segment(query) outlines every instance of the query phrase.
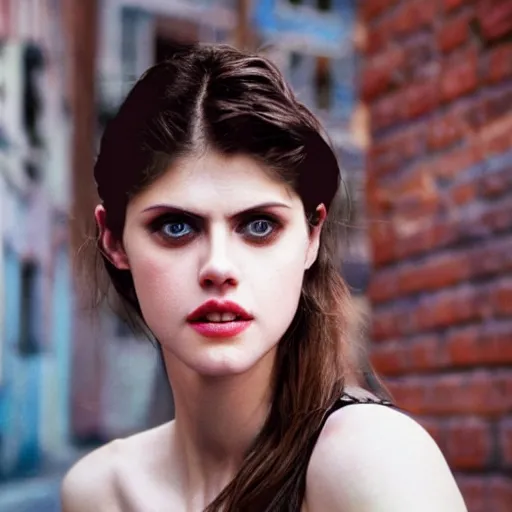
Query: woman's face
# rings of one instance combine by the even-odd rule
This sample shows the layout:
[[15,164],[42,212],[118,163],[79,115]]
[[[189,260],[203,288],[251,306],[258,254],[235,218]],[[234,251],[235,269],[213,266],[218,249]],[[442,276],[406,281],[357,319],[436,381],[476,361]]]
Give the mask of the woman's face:
[[321,223],[311,230],[307,226],[302,201],[289,187],[273,179],[255,160],[245,156],[225,156],[215,153],[207,153],[200,157],[189,157],[180,161],[146,189],[131,200],[128,206],[122,243],[116,243],[104,227],[102,207],[97,208],[96,215],[103,232],[103,243],[115,266],[131,271],[144,320],[162,345],[166,357],[176,360],[202,375],[218,376],[241,373],[253,367],[275,348],[291,322],[297,309],[304,273],[313,263],[317,255],[320,230],[326,212],[322,205],[319,209]]

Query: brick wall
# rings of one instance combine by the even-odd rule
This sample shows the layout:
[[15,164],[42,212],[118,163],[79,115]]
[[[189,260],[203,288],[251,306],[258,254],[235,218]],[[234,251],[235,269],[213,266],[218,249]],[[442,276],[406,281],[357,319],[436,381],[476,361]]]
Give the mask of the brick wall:
[[399,404],[417,415],[438,441],[457,477],[471,512],[512,512],[512,2],[507,0],[373,0],[361,3],[360,16],[366,34],[360,87],[371,117],[371,140],[367,163],[367,200],[374,270],[369,293],[373,308],[372,357],[377,370],[384,376]]

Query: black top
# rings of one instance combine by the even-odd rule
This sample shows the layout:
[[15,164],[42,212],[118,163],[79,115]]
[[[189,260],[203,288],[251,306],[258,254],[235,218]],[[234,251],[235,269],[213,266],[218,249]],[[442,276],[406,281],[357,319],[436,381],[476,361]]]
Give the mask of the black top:
[[328,411],[325,420],[331,414],[335,411],[339,409],[348,405],[359,404],[375,404],[394,407],[396,406],[389,400],[370,397],[364,397],[358,398],[346,392],[343,393],[343,394]]

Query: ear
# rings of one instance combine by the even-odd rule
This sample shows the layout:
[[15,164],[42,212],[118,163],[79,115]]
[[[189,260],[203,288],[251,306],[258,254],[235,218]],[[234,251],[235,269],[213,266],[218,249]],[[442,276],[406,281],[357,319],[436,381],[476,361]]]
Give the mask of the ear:
[[327,215],[327,212],[324,204],[320,204],[316,210],[316,214],[315,218],[316,222],[311,226],[309,236],[309,242],[307,252],[306,251],[305,269],[309,269],[317,259],[320,242],[320,237],[322,228]]
[[106,224],[106,211],[103,205],[97,205],[94,212],[95,217],[99,232],[98,244],[103,253],[112,264],[117,268],[121,270],[127,270],[130,268],[128,258],[125,252],[121,241],[116,238]]

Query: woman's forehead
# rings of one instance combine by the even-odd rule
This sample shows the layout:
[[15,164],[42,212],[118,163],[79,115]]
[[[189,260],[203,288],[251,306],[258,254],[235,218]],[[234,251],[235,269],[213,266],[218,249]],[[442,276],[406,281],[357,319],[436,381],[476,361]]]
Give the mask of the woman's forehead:
[[248,156],[242,155],[227,156],[209,152],[199,157],[189,156],[179,160],[131,201],[131,207],[137,210],[145,209],[154,204],[171,203],[183,209],[205,209],[208,205],[217,209],[242,210],[258,203],[283,203],[291,208],[300,200],[289,186],[275,176],[258,161]]

